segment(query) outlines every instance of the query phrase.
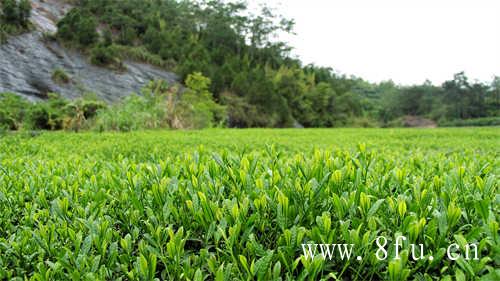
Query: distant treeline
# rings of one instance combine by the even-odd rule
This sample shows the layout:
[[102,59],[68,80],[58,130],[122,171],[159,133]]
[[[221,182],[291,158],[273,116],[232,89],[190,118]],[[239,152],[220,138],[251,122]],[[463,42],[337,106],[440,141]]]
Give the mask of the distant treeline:
[[117,70],[124,69],[122,62],[124,58],[140,60],[166,68],[179,74],[183,81],[192,73],[201,73],[211,81],[208,91],[217,105],[224,106],[226,116],[224,126],[235,127],[274,127],[399,126],[404,116],[418,116],[431,119],[441,124],[452,125],[465,118],[470,125],[497,124],[500,111],[500,77],[495,77],[491,83],[469,81],[463,72],[458,74],[438,87],[428,83],[411,86],[400,86],[390,82],[375,84],[367,82],[359,78],[337,74],[332,69],[304,64],[290,56],[290,48],[286,43],[277,41],[275,35],[281,32],[292,32],[293,22],[273,13],[271,9],[264,7],[258,15],[252,15],[244,3],[226,3],[216,0],[189,1],[165,0],[144,1],[140,0],[73,0],[76,5],[58,24],[58,31],[53,38],[70,47],[79,49],[89,55],[91,63]]

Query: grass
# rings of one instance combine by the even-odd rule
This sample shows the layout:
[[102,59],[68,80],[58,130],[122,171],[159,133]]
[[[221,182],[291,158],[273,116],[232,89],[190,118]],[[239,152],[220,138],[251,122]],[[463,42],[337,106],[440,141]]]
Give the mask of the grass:
[[[500,257],[498,228],[499,214],[498,189],[500,133],[497,128],[467,128],[463,129],[323,129],[303,130],[283,129],[176,131],[153,131],[122,133],[43,133],[34,137],[23,134],[11,134],[0,139],[0,279],[65,280],[71,279],[128,280],[311,280],[327,279],[384,280],[498,280]],[[301,243],[353,243],[355,254],[363,257],[362,261],[305,259],[302,255]],[[376,237],[382,236],[393,242],[398,234],[405,235],[410,243],[423,243],[426,257],[421,260],[412,260],[406,246],[401,249],[402,259],[376,260]],[[462,250],[469,243],[478,243],[479,260],[451,260],[446,257],[446,248],[453,243],[459,244]]]
[[53,72],[51,78],[55,83],[60,84],[66,84],[70,82],[71,82],[71,78],[64,70],[60,68],[56,68]]
[[23,27],[19,25],[1,23],[0,21],[0,45],[6,43],[7,43],[9,36],[13,36],[22,34],[31,30],[32,30],[33,26],[30,22],[27,27]]
[[169,69],[173,69],[176,65],[171,61],[163,60],[160,56],[153,54],[148,51],[143,47],[135,47],[120,45],[113,45],[112,48],[114,48],[119,55],[122,60],[131,60],[139,62],[146,63],[159,67]]

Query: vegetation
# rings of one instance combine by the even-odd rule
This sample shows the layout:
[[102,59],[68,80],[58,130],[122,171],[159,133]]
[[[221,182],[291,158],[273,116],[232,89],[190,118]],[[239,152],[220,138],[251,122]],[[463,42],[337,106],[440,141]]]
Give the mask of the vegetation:
[[[83,98],[72,102],[61,98],[55,94],[51,94],[47,100],[33,104],[13,94],[4,93],[0,95],[0,125],[3,129],[18,130],[23,128],[55,130],[73,128],[71,120],[76,116],[74,104],[81,104],[86,108],[88,102],[93,109],[92,114],[85,113],[80,129],[113,130],[125,131],[157,128],[194,129],[231,126],[235,127],[256,126],[266,126],[269,116],[262,115],[258,108],[245,102],[243,98],[224,91],[218,104],[210,91],[211,80],[200,73],[194,73],[186,79],[185,84],[187,88],[167,85],[164,81],[152,81],[138,94],[134,94],[108,107],[94,96],[90,100]],[[416,126],[429,127],[441,126],[445,127],[460,126],[499,126],[498,109],[494,109],[495,97],[488,97],[487,102],[481,109],[483,113],[474,114],[470,110],[471,102],[463,106],[462,98],[455,97],[455,102],[450,102],[443,107],[444,100],[439,104],[429,103],[430,113],[423,116],[431,119],[421,118],[415,110],[407,107],[408,103],[401,102],[401,109],[394,102],[408,99],[402,93],[416,92],[420,86],[404,87],[401,91],[391,83],[374,87],[370,84],[365,84],[371,88],[357,88],[355,93],[349,93],[340,97],[347,104],[344,108],[332,100],[340,98],[331,96],[332,102],[321,98],[323,94],[327,95],[330,87],[322,83],[316,90],[322,94],[315,93],[318,103],[330,103],[331,111],[318,112],[319,116],[309,118],[307,123],[298,124],[308,127],[329,127],[340,126],[363,127],[412,127]],[[51,78],[57,83],[67,83],[72,80],[62,69],[56,69]],[[371,95],[382,96],[369,101],[357,99],[363,91],[381,91]],[[430,85],[425,85],[429,92],[418,92],[425,96],[437,88]],[[422,100],[427,102],[431,98],[411,96],[413,100]],[[304,111],[296,111],[296,114],[307,116],[306,109],[297,104]],[[474,118],[462,119],[453,113],[464,114]],[[374,116],[379,114],[384,120],[378,121]],[[474,84],[465,86],[471,89],[478,86]],[[390,97],[391,102],[384,103],[386,97]],[[286,126],[298,125],[291,122]],[[354,113],[359,111],[363,114],[358,115]],[[490,115],[494,117],[480,117]],[[273,114],[274,119],[279,117]]]
[[4,93],[0,93],[0,129],[17,130],[21,129],[22,125],[26,117],[27,113],[27,108],[29,108],[31,104],[27,101],[19,96],[14,94]]
[[[57,39],[86,53],[93,64],[123,71],[126,57],[173,69],[182,76],[183,85],[168,85],[163,81],[152,81],[141,91],[111,105],[89,96],[69,101],[53,93],[44,101],[31,102],[15,94],[0,93],[0,280],[407,280],[500,280],[499,191],[498,128],[394,129],[356,129],[149,131],[143,129],[194,129],[220,127],[275,127],[402,126],[409,120],[423,120],[445,126],[498,125],[500,102],[500,77],[487,84],[470,80],[461,72],[438,87],[429,83],[403,87],[390,82],[374,84],[292,59],[287,44],[271,40],[277,32],[290,31],[294,23],[275,15],[266,6],[259,15],[250,15],[244,4],[219,1],[151,0],[81,0],[58,24]],[[27,1],[1,0],[0,40],[12,26],[29,27]],[[353,244],[351,260],[304,257],[303,243]],[[406,238],[397,257],[393,246],[384,260],[377,259],[377,237],[384,237],[390,246],[403,234]],[[463,255],[453,261],[447,252],[452,243],[463,254],[471,243],[477,246],[477,259]],[[72,81],[62,69],[55,69],[51,79],[60,84]],[[413,252],[409,244],[423,244],[424,253]],[[69,130],[83,133],[37,132],[41,130]]]
[[[0,226],[0,278],[14,280],[211,280],[369,280],[498,280],[500,255],[498,187],[498,130],[491,129],[450,129],[416,130],[393,129],[279,130],[240,130],[168,131],[94,134],[45,133],[34,138],[19,134],[0,138]],[[307,259],[303,257],[301,243],[354,243],[354,256],[363,256],[362,261]],[[408,239],[400,250],[402,259],[396,261],[392,250],[387,260],[377,261],[375,237],[384,236],[393,244],[396,235],[405,235]],[[452,243],[457,243],[463,255],[467,243],[478,243],[479,260],[467,260],[464,255],[454,262],[446,257],[446,249]],[[422,243],[425,248],[424,260],[413,260],[407,243]],[[362,140],[368,144],[357,145],[352,140]]]
[[124,59],[133,60],[150,64],[156,66],[169,69],[169,68],[173,68],[173,62],[169,62],[168,60],[164,60],[159,56],[151,53],[146,50],[143,46],[139,46],[135,47],[136,46],[113,45],[115,52],[119,55],[119,59],[124,60]]
[[[159,128],[196,129],[225,126],[226,114],[225,107],[218,104],[214,101],[209,89],[211,81],[199,73],[194,73],[187,78],[185,83],[187,87],[181,89],[177,86],[169,86],[163,81],[153,81],[138,94],[132,94],[119,102],[108,106],[93,96],[80,98],[72,101],[62,98],[56,94],[49,94],[48,99],[34,103],[31,103],[15,94],[7,93],[0,94],[0,128],[7,130],[33,129],[38,130],[60,130],[64,129],[78,131],[82,129],[95,129],[100,131],[111,130],[124,131]],[[54,71],[52,79],[58,83],[66,83],[71,80],[63,70],[58,69]]]
[[[261,13],[255,16],[251,16],[244,3],[225,3],[221,1],[177,1],[173,0],[155,1],[126,0],[122,1],[83,0],[58,23],[58,38],[89,51],[91,61],[95,64],[123,70],[122,59],[128,57],[175,70],[184,81],[190,73],[199,72],[211,79],[210,89],[216,102],[227,107],[227,126],[232,127],[331,127],[359,125],[366,126],[389,126],[393,120],[406,116],[421,116],[439,122],[460,119],[492,117],[500,115],[500,78],[495,78],[491,85],[478,82],[471,83],[462,72],[440,86],[434,86],[429,83],[412,86],[398,86],[391,82],[371,84],[357,78],[340,75],[330,69],[312,65],[302,66],[301,62],[288,56],[290,49],[285,43],[273,40],[275,33],[292,31],[293,22],[272,13],[271,9],[264,7]],[[98,25],[102,31],[100,36],[96,29]]]
[[496,77],[489,85],[483,83],[469,81],[464,73],[457,73],[453,79],[445,82],[441,87],[433,86],[428,82],[420,85],[405,87],[398,87],[391,83],[383,83],[376,87],[368,87],[359,89],[358,91],[371,91],[370,95],[381,96],[378,106],[378,111],[383,121],[387,121],[403,115],[411,115],[424,116],[437,121],[478,118],[491,117],[496,117],[500,116],[500,77]]
[[106,109],[99,111],[93,127],[100,131],[109,130],[128,131],[142,129],[167,128],[182,129],[197,129],[222,126],[225,116],[225,109],[213,101],[212,94],[207,90],[210,84],[210,80],[199,73],[195,73],[187,77],[186,84],[188,88],[180,92],[176,86],[170,87],[163,81],[153,81],[142,91],[141,95],[132,95],[127,97],[120,103],[112,105]]
[[62,69],[60,68],[58,68],[54,70],[51,77],[54,82],[60,84],[66,84],[70,82],[71,80],[70,76]]
[[[216,116],[217,122],[225,119],[224,125],[230,127],[333,127],[356,126],[364,127],[389,126],[399,126],[402,119],[414,116],[427,119],[444,126],[469,124],[494,125],[498,122],[479,122],[461,120],[493,120],[500,115],[500,77],[495,77],[491,83],[470,81],[463,72],[458,74],[438,87],[428,82],[421,85],[404,86],[396,85],[390,81],[377,84],[368,83],[359,78],[340,75],[328,68],[311,65],[303,66],[300,61],[290,58],[290,49],[285,43],[273,40],[275,33],[292,31],[293,22],[276,15],[266,6],[259,15],[250,15],[244,3],[225,3],[221,1],[180,1],[172,0],[154,1],[126,0],[120,1],[86,0],[75,2],[76,6],[60,20],[56,37],[67,45],[83,50],[93,64],[119,71],[126,70],[122,60],[129,59],[141,61],[176,71],[184,82],[190,74],[197,72],[209,78],[211,82],[208,90],[219,107],[226,107],[225,116]],[[29,16],[31,7],[29,1],[1,0],[0,40],[6,40],[7,34],[16,33],[29,28]],[[59,72],[52,75],[57,83],[66,83],[66,77]],[[193,124],[184,127],[205,127]]]
[[[32,103],[19,96],[9,93],[2,93],[0,96],[0,128],[12,130],[19,130],[23,129],[28,130],[52,130],[71,129],[78,130],[85,127],[83,121],[93,119],[96,115],[98,110],[105,107],[104,103],[95,99],[89,98],[70,101],[64,99],[55,94],[49,94],[49,98],[45,101]],[[75,128],[75,122],[81,123],[81,127]]]
[[83,47],[89,46],[97,42],[98,38],[98,34],[96,30],[97,26],[97,21],[92,17],[90,13],[84,12],[77,9],[73,9],[68,12],[62,20],[57,24],[58,28],[57,35],[62,39],[69,42],[73,42]]
[[31,4],[29,0],[3,0],[0,2],[1,6],[1,22],[4,24],[23,27],[28,29],[29,23],[29,19],[31,12]]
[[30,23],[29,19],[31,12],[31,2],[28,0],[0,0],[0,44],[6,42],[8,35],[15,34],[19,34],[26,31],[30,29]]
[[98,66],[102,66],[117,70],[125,70],[122,61],[118,56],[115,48],[111,45],[107,46],[103,44],[99,44],[90,50],[90,62]]
[[445,127],[464,127],[485,126],[500,126],[500,117],[490,117],[486,118],[464,119],[459,119],[441,122],[439,125]]

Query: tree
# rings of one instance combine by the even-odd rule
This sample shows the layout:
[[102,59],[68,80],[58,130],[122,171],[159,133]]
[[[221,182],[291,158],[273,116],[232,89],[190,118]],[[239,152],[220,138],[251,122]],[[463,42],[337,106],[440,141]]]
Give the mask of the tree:
[[307,78],[302,69],[295,67],[291,68],[283,67],[277,71],[273,80],[274,84],[274,91],[281,96],[286,99],[288,108],[290,108],[291,113],[291,117],[301,124],[309,124],[313,118],[312,113],[313,109],[311,106],[311,100],[306,96],[310,91],[312,81],[307,82]]
[[329,83],[324,82],[320,82],[311,91],[310,98],[311,103],[312,117],[306,122],[302,121],[302,124],[307,127],[331,127],[335,125],[334,116],[334,105],[336,93],[331,87]]
[[490,85],[490,91],[487,96],[485,101],[487,105],[488,111],[488,116],[499,116],[500,114],[500,77],[496,75]]
[[92,64],[99,66],[110,66],[115,63],[121,64],[119,60],[117,60],[117,55],[113,48],[113,46],[107,46],[101,43],[91,49],[90,59]]
[[19,11],[18,6],[16,0],[2,0],[1,4],[2,10],[2,18],[3,22],[10,24],[17,24],[20,17],[19,15]]
[[[438,87],[426,82],[420,85],[400,86],[390,81],[376,84],[365,81],[360,78],[337,73],[331,68],[312,65],[303,66],[301,61],[290,56],[290,47],[273,36],[280,32],[292,32],[293,22],[275,14],[269,7],[264,7],[258,15],[250,14],[244,1],[200,0],[195,1],[179,0],[146,1],[136,0],[111,1],[107,0],[84,0],[79,2],[58,24],[60,38],[73,42],[84,48],[98,64],[110,64],[133,46],[140,50],[143,58],[154,57],[161,61],[168,61],[169,69],[179,74],[181,80],[187,82],[187,78],[203,81],[196,73],[201,73],[210,80],[205,93],[209,91],[211,100],[228,106],[231,126],[253,126],[286,127],[299,123],[305,126],[333,126],[350,124],[360,117],[379,120],[385,125],[405,115],[416,115],[436,119],[474,118],[484,116],[495,116],[498,111],[498,87],[468,81],[463,73],[456,74],[454,79]],[[104,32],[104,45],[98,44],[97,24],[114,33]],[[203,98],[198,89],[189,92],[186,98]]]
[[75,30],[77,33],[78,41],[81,45],[86,46],[92,45],[93,44],[97,42],[98,36],[97,31],[96,33],[97,24],[95,19],[91,17],[82,17],[76,27],[78,28]]
[[118,43],[125,45],[133,45],[137,37],[136,30],[133,28],[129,26],[125,26],[127,27],[122,28],[119,34]]
[[212,95],[209,91],[211,80],[200,73],[196,72],[187,76],[185,83],[188,89],[182,94],[181,100],[177,110],[180,112],[181,118],[186,124],[185,126],[189,128],[203,128],[217,126],[225,121],[225,108],[214,101]]
[[448,103],[446,117],[450,119],[463,119],[471,117],[469,113],[468,106],[471,101],[472,95],[471,97],[470,85],[467,77],[463,72],[455,74],[453,80],[448,81],[444,82],[442,86],[444,90],[444,97]]
[[32,9],[30,0],[20,0],[18,8],[19,10],[19,22],[24,28],[28,27],[28,24],[31,12]]
[[90,46],[97,42],[98,36],[96,29],[97,27],[97,23],[95,19],[89,14],[81,11],[77,9],[72,9],[65,17],[58,22],[58,31],[57,33],[58,37],[66,41],[74,42],[84,47]]
[[18,26],[24,29],[28,28],[29,20],[31,12],[31,2],[28,0],[22,0],[18,1],[14,0],[0,0],[2,15],[0,19],[0,22],[11,25]]

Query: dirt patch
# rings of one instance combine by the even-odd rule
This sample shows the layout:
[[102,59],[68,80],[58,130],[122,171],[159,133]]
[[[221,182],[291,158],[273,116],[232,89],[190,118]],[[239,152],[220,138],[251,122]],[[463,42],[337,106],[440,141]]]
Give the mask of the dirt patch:
[[437,123],[433,120],[417,116],[404,116],[402,120],[402,125],[405,127],[412,127],[431,128],[435,128],[437,127]]

